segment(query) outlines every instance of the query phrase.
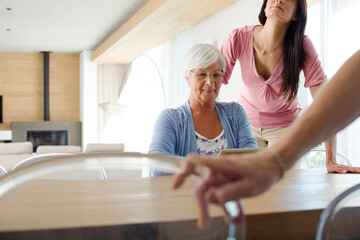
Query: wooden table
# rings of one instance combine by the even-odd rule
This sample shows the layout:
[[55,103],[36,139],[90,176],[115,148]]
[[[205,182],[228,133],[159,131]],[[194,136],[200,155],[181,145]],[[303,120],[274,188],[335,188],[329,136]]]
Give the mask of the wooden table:
[[[116,226],[146,224],[192,220],[196,219],[197,211],[192,194],[194,180],[188,180],[182,188],[176,191],[171,189],[172,176],[161,176],[152,178],[135,178],[100,181],[94,180],[51,180],[37,179],[18,187],[0,198],[0,239],[15,239],[16,234],[23,236],[30,233],[45,231],[49,233],[66,235],[66,231],[97,229],[108,226],[108,231],[114,231]],[[325,169],[307,169],[305,170],[289,170],[283,179],[275,184],[270,190],[259,196],[243,200],[247,221],[247,239],[314,239],[317,223],[322,210],[341,192],[360,182],[360,174],[327,174]],[[215,219],[221,219],[222,211],[216,206],[211,205],[210,209],[211,215]],[[94,237],[94,232],[88,238]]]
[[292,170],[288,171],[283,179],[275,184],[271,189],[263,194],[256,197],[243,200],[247,217],[248,225],[248,239],[314,239],[317,225],[321,212],[334,198],[347,189],[359,183],[360,183],[360,174],[327,174],[326,169],[304,169],[302,170]]

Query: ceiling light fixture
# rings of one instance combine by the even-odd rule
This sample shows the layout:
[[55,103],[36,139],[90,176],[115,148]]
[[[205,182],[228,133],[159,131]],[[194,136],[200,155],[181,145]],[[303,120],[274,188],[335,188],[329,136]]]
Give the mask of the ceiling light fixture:
[[7,11],[11,11],[13,9],[11,8],[6,8]]

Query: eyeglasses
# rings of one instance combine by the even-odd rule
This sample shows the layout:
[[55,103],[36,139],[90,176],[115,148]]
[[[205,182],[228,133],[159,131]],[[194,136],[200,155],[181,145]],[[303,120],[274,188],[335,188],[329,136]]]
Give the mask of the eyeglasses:
[[[218,71],[211,73],[211,77],[213,80],[217,81],[222,79],[224,75],[224,73],[221,69],[221,71]],[[190,69],[190,73],[194,75],[197,80],[203,80],[208,78],[208,73],[197,73],[191,70]]]

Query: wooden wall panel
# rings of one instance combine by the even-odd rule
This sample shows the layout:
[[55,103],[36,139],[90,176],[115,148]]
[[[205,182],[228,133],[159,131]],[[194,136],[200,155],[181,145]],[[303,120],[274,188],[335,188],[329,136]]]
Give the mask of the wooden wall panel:
[[80,121],[80,100],[79,77],[79,54],[70,54],[50,53],[50,90],[50,121]]
[[[16,121],[43,121],[43,53],[12,53],[0,52],[0,93],[3,97],[3,122],[0,126],[0,130],[11,130],[11,122]],[[50,58],[50,121],[79,121],[80,117],[79,102],[79,54],[63,54],[51,53]]]
[[0,130],[7,130],[11,129],[11,121],[41,121],[43,114],[43,76],[43,65],[42,54],[38,53],[0,53],[0,93],[3,97],[3,124],[0,124]]

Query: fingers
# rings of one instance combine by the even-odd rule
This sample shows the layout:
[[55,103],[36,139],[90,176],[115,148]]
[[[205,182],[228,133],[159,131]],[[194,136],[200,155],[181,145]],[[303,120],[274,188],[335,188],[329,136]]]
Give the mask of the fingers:
[[231,161],[229,157],[215,158],[211,157],[207,157],[189,156],[189,161],[195,164],[200,164],[205,166],[211,169],[212,171],[220,173],[227,177],[229,179],[237,178],[237,177],[243,173],[241,166],[240,168],[241,161]]
[[195,167],[196,166],[192,163],[188,161],[184,161],[183,163],[182,161],[183,168],[181,173],[175,175],[175,179],[173,183],[173,188],[176,189],[180,187],[188,176],[191,174],[198,174],[194,172]]
[[254,194],[254,185],[249,183],[249,181],[244,179],[244,180],[239,179],[238,181],[228,183],[218,187],[214,192],[214,197],[218,203],[223,204],[224,204],[229,201],[241,199],[241,198],[246,197],[253,196]]
[[[224,158],[220,159],[189,156],[189,161],[196,163],[200,163],[206,166],[210,169],[212,173],[206,180],[211,183],[215,190],[213,191],[208,191],[207,198],[210,202],[222,205],[227,201],[236,200],[243,197],[253,196],[255,191],[254,189],[261,189],[265,188],[261,185],[259,188],[255,188],[255,183],[253,178],[257,176],[256,172],[253,171],[254,169],[245,168],[240,161],[233,161],[229,158]],[[263,185],[269,185],[267,183]]]
[[347,165],[337,164],[333,166],[327,168],[328,173],[338,173],[342,174],[349,173],[360,173],[360,169],[359,167],[345,166]]
[[206,180],[202,180],[204,181],[198,181],[198,183],[194,189],[194,196],[195,194],[196,203],[198,207],[198,220],[197,224],[198,228],[203,229],[207,227],[209,222],[208,204],[205,198],[206,193],[209,189],[210,187],[210,183]]
[[348,172],[355,173],[360,173],[360,168],[358,167],[349,167]]
[[[230,182],[226,177],[214,172],[209,169],[207,169],[198,180],[198,182],[194,190],[196,201],[199,210],[198,223],[198,227],[202,229],[207,227],[210,220],[208,210],[208,200],[211,199],[217,186]],[[223,207],[225,214],[228,211]],[[225,206],[222,203],[221,206]],[[229,218],[228,219],[229,222]]]
[[225,223],[230,224],[231,222],[231,216],[230,218],[229,213],[224,204],[222,204],[221,207],[222,208],[224,213],[224,217]]
[[220,170],[224,172],[224,171],[228,171],[227,167],[224,168],[221,163],[220,165],[218,159],[210,157],[204,157],[196,155],[191,155],[191,154],[187,156],[188,158],[186,161],[182,162],[183,168],[181,173],[175,175],[175,179],[173,183],[173,188],[176,189],[180,187],[188,176],[192,174],[195,175],[199,176],[200,174],[199,173],[195,171],[195,167],[200,165],[204,165],[207,166],[212,169],[213,167],[215,171],[216,171]]

